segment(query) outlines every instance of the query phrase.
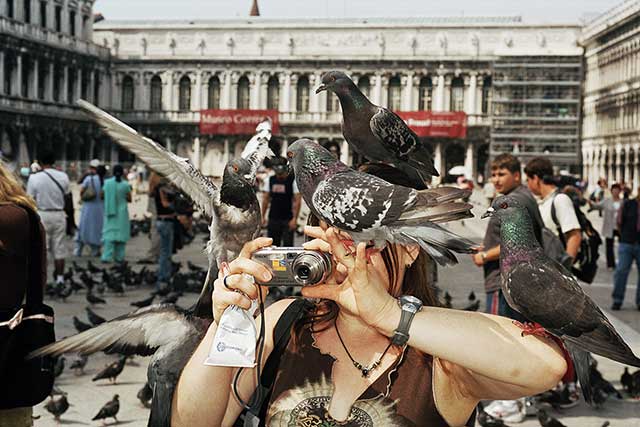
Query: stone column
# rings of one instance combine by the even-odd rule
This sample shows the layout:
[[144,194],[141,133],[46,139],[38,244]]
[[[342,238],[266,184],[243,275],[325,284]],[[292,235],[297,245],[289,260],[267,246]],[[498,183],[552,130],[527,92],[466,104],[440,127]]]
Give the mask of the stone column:
[[615,179],[616,182],[620,182],[622,177],[621,176],[620,170],[621,158],[622,146],[619,145],[615,147],[615,154],[614,171],[612,171],[612,179]]
[[445,80],[444,75],[442,70],[438,70],[437,84],[436,84],[434,100],[433,99],[434,111],[444,111],[445,85]]
[[291,81],[290,86],[290,95],[289,100],[291,108],[294,112],[298,112],[297,98],[298,96],[298,89],[297,84],[299,76],[298,74],[292,73],[290,80]]
[[260,76],[261,83],[260,86],[260,102],[257,104],[259,109],[266,109],[267,107],[268,82],[271,76],[267,73],[262,73]]
[[149,108],[145,108],[149,103],[144,101],[148,100],[146,90],[147,86],[147,82],[143,72],[137,72],[133,74],[134,82],[134,110],[139,111],[145,110]]
[[75,104],[76,100],[80,98],[82,93],[82,76],[83,72],[84,72],[82,68],[77,68],[77,71],[75,75],[76,79],[76,81],[72,83],[75,84],[75,88],[76,88],[74,93],[76,98],[72,100],[72,104]]
[[94,97],[96,80],[95,79],[95,70],[91,69],[89,71],[89,80],[88,87],[87,100],[90,102],[95,104],[95,100]]
[[48,67],[49,68],[47,76],[47,81],[45,93],[45,100],[49,102],[53,102],[53,97],[55,81],[55,63],[51,60]]
[[434,165],[436,169],[439,173],[441,177],[432,177],[432,185],[438,185],[441,179],[446,173],[444,170],[443,153],[442,142],[437,142],[435,146],[434,161]]
[[467,104],[465,109],[467,114],[472,117],[469,124],[475,124],[476,105],[477,83],[477,72],[471,72],[469,76],[468,95],[466,99],[466,104]]
[[280,106],[280,111],[283,116],[288,119],[290,118],[291,110],[291,103],[290,105],[291,97],[291,71],[286,71],[279,76],[280,82],[282,86],[282,90],[281,95],[279,99]]
[[288,150],[288,139],[285,137],[282,142],[280,156],[285,158],[287,157],[286,154]]
[[[309,75],[309,85],[310,89],[309,98],[309,112],[312,113],[312,118],[315,122],[320,119],[320,97],[315,94],[315,87],[319,85],[321,81],[321,77],[319,73]],[[326,99],[324,105],[326,111]]]
[[238,108],[238,82],[241,75],[237,72],[232,72],[230,78],[230,108]]
[[[202,110],[210,108],[208,104],[208,97],[209,79],[211,76],[211,74],[207,72],[202,72],[201,77],[201,81],[200,104],[200,109]],[[206,149],[206,143],[205,141],[205,151]]]
[[230,158],[230,152],[229,139],[225,137],[224,142],[223,161],[223,162],[225,166],[228,162]]
[[164,108],[170,111],[172,110],[173,86],[173,74],[171,70],[166,71],[162,74],[163,92],[163,102]]
[[451,109],[451,90],[452,76],[449,75],[444,77],[444,87],[443,106],[443,110],[441,111],[450,111]]
[[262,84],[262,71],[257,71],[250,75],[249,77],[251,85],[250,88],[250,109],[260,109],[261,102]]
[[39,60],[35,57],[32,62],[32,69],[31,82],[29,90],[29,97],[34,99],[38,99],[39,74]]
[[121,76],[118,72],[114,72],[111,76],[111,88],[112,86],[111,94],[111,98],[110,103],[112,108],[116,110],[121,110],[122,106],[120,101],[121,97],[120,89],[121,87]]
[[4,80],[5,60],[5,56],[4,51],[0,51],[0,93],[4,93],[5,88],[4,87]]
[[374,75],[374,88],[372,100],[374,104],[379,105],[383,104],[382,103],[382,76],[380,72],[376,72]]
[[[232,108],[231,93],[231,71],[227,70],[224,74],[224,81],[222,90],[221,105],[221,109],[228,109]],[[225,146],[228,150],[228,140],[225,144]],[[226,159],[225,162],[226,165]]]
[[633,147],[634,152],[634,156],[632,164],[634,173],[633,174],[633,186],[632,191],[637,194],[638,191],[640,191],[640,168],[639,164],[640,152],[640,144],[634,144]]
[[22,55],[18,53],[16,56],[16,67],[14,73],[14,78],[12,79],[14,83],[12,89],[12,94],[10,95],[17,96],[21,96],[22,84],[22,65],[23,67]]
[[466,147],[466,151],[465,155],[464,164],[466,171],[465,175],[467,179],[474,180],[475,182],[475,154],[474,145],[473,141],[468,141]]
[[196,136],[193,141],[193,156],[192,161],[196,169],[200,169],[200,155],[201,150],[200,137]]
[[407,72],[407,75],[402,76],[401,81],[403,94],[402,99],[402,109],[405,111],[413,111],[413,82],[414,72]]
[[388,98],[389,92],[388,88],[389,84],[389,75],[385,74],[384,73],[381,77],[381,105],[385,106],[389,109],[389,100]]
[[623,146],[623,150],[625,153],[624,174],[623,178],[626,183],[629,183],[631,176],[631,172],[630,151],[631,147],[630,144],[626,144]]

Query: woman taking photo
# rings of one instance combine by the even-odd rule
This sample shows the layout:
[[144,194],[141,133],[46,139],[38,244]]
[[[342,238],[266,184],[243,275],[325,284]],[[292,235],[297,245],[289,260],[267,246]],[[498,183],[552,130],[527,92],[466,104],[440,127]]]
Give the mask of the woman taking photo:
[[106,263],[115,261],[120,262],[124,261],[126,243],[130,238],[130,223],[127,203],[131,202],[131,187],[127,181],[122,179],[123,175],[123,169],[121,165],[115,165],[113,169],[113,177],[105,181],[102,193],[104,201],[104,222],[102,238],[104,246],[101,260]]
[[[539,393],[555,386],[566,372],[566,362],[560,349],[551,340],[533,336],[521,337],[522,331],[507,318],[481,313],[439,308],[433,288],[427,286],[427,255],[417,247],[390,245],[382,251],[369,252],[363,242],[353,251],[346,249],[337,231],[323,227],[306,227],[305,233],[313,239],[304,247],[331,253],[335,262],[332,275],[324,284],[301,288],[304,297],[319,298],[314,310],[297,322],[292,331],[292,338],[282,356],[266,414],[265,425],[427,426],[441,427],[470,425],[472,413],[480,400],[518,398]],[[214,321],[183,371],[173,401],[172,426],[232,426],[242,410],[232,393],[232,382],[237,368],[204,366],[216,330]],[[256,287],[243,274],[250,274],[258,283],[268,283],[272,275],[266,267],[250,259],[253,252],[271,244],[271,239],[259,238],[246,244],[238,258],[232,261],[227,276],[220,274],[214,284],[213,319],[220,319],[225,308],[233,304],[247,309],[260,292],[266,294],[266,287]],[[265,361],[274,347],[273,332],[277,320],[293,300],[277,301],[265,310]],[[246,402],[255,390],[255,371],[243,370],[238,383],[239,396]],[[419,298],[425,306],[409,323],[408,307],[400,308],[398,297],[408,295]]]

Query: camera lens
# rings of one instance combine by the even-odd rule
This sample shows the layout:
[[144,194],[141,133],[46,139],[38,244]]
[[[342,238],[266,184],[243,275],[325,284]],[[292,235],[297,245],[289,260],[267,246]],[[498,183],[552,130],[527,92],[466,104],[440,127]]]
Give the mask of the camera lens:
[[304,265],[301,265],[298,269],[297,273],[300,278],[304,280],[307,280],[309,277],[311,273],[311,272],[308,266]]
[[299,254],[292,263],[292,271],[295,282],[300,285],[313,285],[322,282],[331,272],[331,260],[326,254],[314,251],[306,251]]

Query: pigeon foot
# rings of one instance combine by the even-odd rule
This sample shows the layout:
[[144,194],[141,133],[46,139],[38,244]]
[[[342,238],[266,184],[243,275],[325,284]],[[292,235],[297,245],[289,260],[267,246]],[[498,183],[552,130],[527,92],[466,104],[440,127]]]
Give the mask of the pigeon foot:
[[514,320],[512,323],[522,329],[523,329],[521,336],[524,337],[528,335],[538,336],[544,338],[549,338],[550,335],[548,333],[540,324],[536,323],[527,322],[523,323]]

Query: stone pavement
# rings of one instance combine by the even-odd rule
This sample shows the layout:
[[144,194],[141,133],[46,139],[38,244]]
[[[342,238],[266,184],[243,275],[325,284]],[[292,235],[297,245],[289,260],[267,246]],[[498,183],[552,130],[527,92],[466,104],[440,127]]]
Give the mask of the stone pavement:
[[[121,406],[118,416],[119,424],[134,427],[146,426],[148,411],[137,401],[136,394],[146,381],[146,366],[149,358],[136,357],[133,362],[127,364],[116,385],[112,385],[105,381],[92,382],[91,378],[106,365],[117,358],[113,355],[99,353],[90,357],[83,375],[77,376],[67,369],[76,356],[68,354],[66,363],[67,367],[56,383],[66,393],[72,405],[63,416],[60,425],[100,425],[100,422],[90,420],[114,394],[119,394]],[[583,404],[560,413],[551,412],[568,427],[600,427],[605,420],[609,420],[611,427],[640,427],[640,402],[629,399],[621,401],[609,400],[602,410],[596,411]],[[612,316],[609,311],[612,274],[602,265],[594,285],[584,285],[585,290],[601,306],[636,353],[640,355],[640,314],[629,301],[623,310]],[[484,302],[482,271],[471,262],[469,257],[461,256],[459,266],[439,270],[439,286],[453,296],[454,307],[463,307],[471,290]],[[84,310],[86,304],[84,292],[69,297],[66,303],[49,301],[56,311],[56,336],[61,337],[75,334],[71,316],[76,315],[86,322]],[[96,308],[96,312],[106,318],[112,318],[131,311],[130,302],[146,297],[150,291],[150,287],[130,290],[123,296],[106,295],[107,307]],[[206,259],[202,252],[203,246],[202,235],[198,235],[194,241],[173,258],[184,263],[188,260],[202,266],[206,265]],[[452,226],[455,231],[480,242],[487,222],[473,218]],[[146,255],[149,240],[146,235],[140,235],[130,241],[127,247],[127,259],[132,263]],[[605,377],[618,387],[622,365],[598,357],[599,366]],[[34,415],[41,417],[34,421],[34,426],[45,427],[57,425],[42,403],[34,409]],[[141,196],[132,210],[132,214],[140,215],[146,205],[145,197]],[[186,294],[177,303],[185,308],[195,300],[195,294]],[[474,194],[475,214],[481,214],[486,207]],[[529,418],[520,426],[529,427],[540,425],[535,418]],[[633,285],[638,276],[634,270],[629,281]],[[76,260],[80,263],[86,262],[87,257]],[[635,290],[634,285],[629,290],[631,296]]]

